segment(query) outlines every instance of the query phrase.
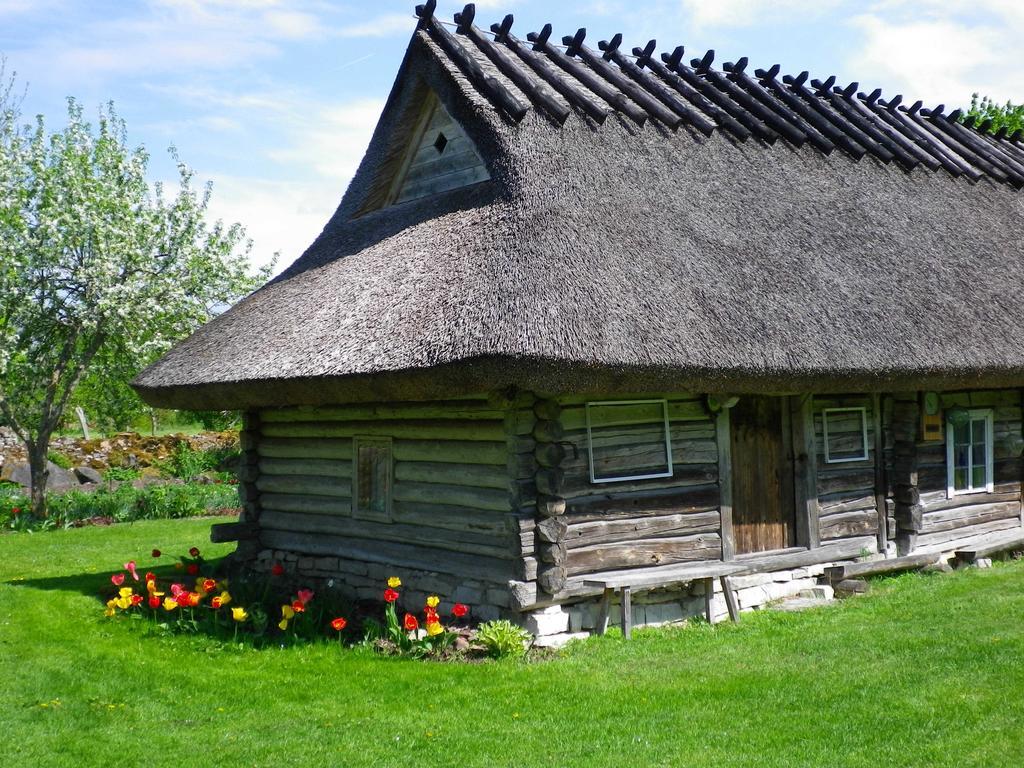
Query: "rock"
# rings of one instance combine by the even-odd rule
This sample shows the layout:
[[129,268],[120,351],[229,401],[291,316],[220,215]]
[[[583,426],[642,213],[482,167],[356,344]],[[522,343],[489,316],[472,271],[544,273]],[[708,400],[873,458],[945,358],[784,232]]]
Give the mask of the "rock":
[[946,561],[943,560],[938,562],[927,565],[921,569],[921,573],[948,573],[953,571],[952,566]]
[[838,583],[834,586],[836,598],[849,597],[855,595],[868,593],[869,587],[867,581],[860,579],[846,579]]
[[11,461],[5,463],[0,473],[0,481],[15,483],[25,488],[29,488],[31,483],[30,476],[30,469],[27,462],[19,461]]
[[975,566],[978,568],[992,568],[992,560],[989,558],[977,558],[975,561]]
[[470,646],[470,643],[468,639],[460,635],[455,640],[454,646],[457,651],[464,652],[468,650]]
[[561,606],[556,605],[533,612],[526,618],[526,630],[537,636],[553,635],[566,632],[569,628],[569,614],[563,610]]
[[85,483],[101,484],[103,481],[103,477],[97,470],[87,466],[80,466],[73,470],[80,483],[87,484]]
[[[52,462],[48,462],[47,467],[49,474],[47,485],[47,491],[61,492],[75,488],[79,485],[78,480],[72,472],[63,469]],[[0,472],[0,480],[18,484],[27,490],[31,488],[31,472],[28,462],[24,461],[6,462]]]
[[534,647],[558,649],[563,647],[570,642],[576,640],[585,640],[590,636],[588,632],[572,633],[567,632],[537,638],[534,643]]
[[770,609],[788,612],[792,612],[825,606],[832,602],[827,599],[810,597],[797,597],[782,601],[772,606]]

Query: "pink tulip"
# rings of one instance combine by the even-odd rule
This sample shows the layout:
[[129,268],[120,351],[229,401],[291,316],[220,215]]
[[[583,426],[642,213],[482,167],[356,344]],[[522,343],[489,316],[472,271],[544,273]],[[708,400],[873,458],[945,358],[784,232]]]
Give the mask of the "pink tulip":
[[180,593],[184,592],[184,589],[182,585],[177,583],[173,583],[170,587],[171,594],[176,598]]
[[313,597],[315,593],[311,590],[306,589],[304,590],[298,590],[297,595],[298,601],[302,603],[304,607]]
[[136,570],[136,564],[134,560],[124,563],[124,568],[130,573],[132,577],[135,581],[139,581],[139,577]]
[[125,579],[125,575],[122,573],[118,573],[111,576],[111,580],[114,585],[120,587],[124,583]]

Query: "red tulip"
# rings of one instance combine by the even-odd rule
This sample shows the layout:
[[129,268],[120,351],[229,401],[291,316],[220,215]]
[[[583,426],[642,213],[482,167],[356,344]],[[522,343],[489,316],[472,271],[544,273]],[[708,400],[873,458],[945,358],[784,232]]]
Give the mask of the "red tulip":
[[295,613],[300,613],[305,611],[305,607],[304,603],[300,600],[295,600],[292,604],[292,608]]
[[218,596],[211,599],[211,607],[214,609],[220,609],[222,606],[222,598]]
[[216,580],[207,578],[203,581],[202,585],[204,590],[208,592],[213,591],[216,587]]
[[18,515],[22,512],[20,507],[13,507],[11,510],[11,514],[14,516]]
[[314,596],[314,591],[307,589],[297,591],[297,596],[298,600],[305,606]]
[[132,606],[137,606],[141,604],[143,600],[143,595],[136,594],[131,596],[131,602]]
[[111,576],[111,582],[116,586],[120,587],[124,583],[125,579],[125,575],[122,573],[118,573]]
[[182,591],[175,595],[175,599],[177,603],[180,607],[189,607],[191,603],[191,594],[187,591]]
[[189,555],[194,558],[195,558],[199,557],[200,553],[200,551],[197,547],[193,547],[189,549]]
[[383,596],[385,601],[391,603],[395,602],[399,597],[399,593],[391,588],[387,588],[384,592]]
[[147,582],[151,581],[155,581],[157,577],[156,576],[155,574],[151,572],[147,572],[145,576],[145,581]]
[[187,566],[187,572],[191,575],[197,575],[199,571],[199,567],[196,563],[192,563]]
[[161,604],[160,598],[154,595],[149,597],[148,604],[150,608],[155,609],[159,608]]
[[274,576],[280,576],[284,574],[285,570],[283,566],[279,563],[275,562],[271,569],[271,574]]
[[157,558],[161,557],[162,553],[159,549],[154,548],[151,554],[153,558]]
[[419,628],[419,624],[417,618],[412,614],[406,612],[404,619],[404,626],[405,630],[410,631],[414,631]]
[[331,625],[333,629],[339,632],[345,628],[347,624],[347,619],[340,617],[332,620]]
[[469,610],[468,606],[460,603],[456,603],[453,607],[452,612],[453,616],[460,618],[466,616]]

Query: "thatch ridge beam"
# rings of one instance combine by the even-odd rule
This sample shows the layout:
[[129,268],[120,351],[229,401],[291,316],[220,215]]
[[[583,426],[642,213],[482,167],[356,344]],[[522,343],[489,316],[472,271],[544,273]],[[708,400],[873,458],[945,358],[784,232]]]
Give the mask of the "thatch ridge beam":
[[603,52],[603,59],[611,61],[640,87],[658,99],[676,114],[705,135],[710,136],[717,126],[703,114],[696,111],[682,101],[659,81],[643,72],[639,66],[619,51],[622,38],[621,33],[616,33],[610,41],[599,41],[599,47]]
[[640,125],[646,122],[648,114],[627,98],[625,94],[617,91],[601,78],[577,61],[549,43],[552,28],[551,24],[545,24],[540,32],[531,32],[526,37],[533,45],[533,50],[543,52],[553,62],[614,108],[622,112]]
[[577,56],[593,71],[603,78],[641,107],[652,117],[674,130],[684,121],[655,98],[645,89],[637,85],[584,44],[586,29],[581,27],[574,36],[563,36],[562,41],[567,49],[565,54],[571,58]]
[[463,11],[454,15],[458,33],[466,36],[482,51],[501,73],[507,77],[559,125],[563,125],[571,113],[571,109],[558,99],[557,95],[543,82],[536,82],[493,41],[485,36],[473,22],[475,17],[475,6],[471,3],[466,5]]
[[517,123],[523,119],[529,110],[529,106],[524,103],[501,82],[485,72],[478,62],[462,45],[433,15],[436,5],[436,0],[428,0],[427,4],[415,7],[420,20],[421,27],[429,32],[455,64],[464,72],[474,85],[490,98],[501,110]]
[[562,95],[568,102],[583,111],[598,123],[603,123],[610,111],[601,107],[581,93],[578,89],[571,86],[562,79],[554,75],[542,62],[539,56],[526,44],[511,34],[510,29],[513,22],[513,14],[508,14],[500,24],[492,24],[491,30],[495,37],[495,42],[504,45],[524,62],[536,74]]

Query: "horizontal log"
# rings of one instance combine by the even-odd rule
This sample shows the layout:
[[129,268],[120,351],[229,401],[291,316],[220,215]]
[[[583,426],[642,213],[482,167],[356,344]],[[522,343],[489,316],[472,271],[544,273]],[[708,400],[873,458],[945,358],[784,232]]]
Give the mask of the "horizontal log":
[[958,562],[967,564],[976,562],[980,558],[1012,551],[1024,550],[1024,532],[994,536],[989,540],[975,544],[962,550],[957,550],[956,557]]
[[[944,462],[941,466],[927,467],[920,467],[918,474],[918,481],[921,492],[939,491],[947,489],[947,470]],[[994,460],[994,484],[1000,484],[1010,482],[1020,482],[1021,474],[1021,462],[1019,458]]]
[[261,493],[298,494],[298,495],[325,496],[335,498],[351,498],[352,481],[304,475],[295,476],[271,475],[262,475],[256,482],[256,486]]
[[396,569],[409,569],[449,574],[464,578],[475,579],[503,586],[508,580],[517,578],[518,569],[513,561],[455,552],[417,545],[386,541],[354,539],[333,535],[301,533],[293,531],[263,530],[260,541],[265,547],[303,554],[336,556],[351,560],[381,564]]
[[238,522],[215,524],[211,526],[210,535],[210,541],[213,543],[221,543],[247,541],[257,538],[259,528],[254,522]]
[[801,549],[797,551],[780,554],[756,555],[737,558],[735,562],[745,566],[744,573],[760,573],[787,570],[814,564],[832,562],[860,557],[865,550],[872,553],[877,551],[877,541],[875,536],[865,536],[839,540],[825,544],[813,549]]
[[260,457],[271,458],[329,459],[349,460],[352,458],[353,444],[351,439],[280,439],[263,437],[258,441],[257,452]]
[[935,533],[963,528],[1007,518],[1019,519],[1021,511],[1021,505],[1018,500],[1005,502],[973,504],[936,512],[925,512],[922,522],[921,534]]
[[398,461],[416,461],[503,466],[507,466],[508,450],[505,442],[458,441],[448,440],[419,440],[395,439],[392,445],[393,456]]
[[947,531],[918,535],[916,543],[916,548],[921,549],[926,548],[947,551],[959,548],[977,537],[998,532],[1010,530],[1021,526],[1021,520],[1012,518],[1005,518],[986,523]]
[[833,515],[820,519],[820,540],[822,541],[846,538],[853,536],[863,536],[877,531],[878,523],[877,511],[873,508],[869,510],[850,512]]
[[383,421],[356,421],[335,423],[323,422],[301,422],[271,423],[262,425],[263,437],[284,438],[336,438],[360,436],[378,436],[413,439],[501,442],[506,438],[503,421],[452,421],[400,420]]
[[455,530],[463,529],[500,536],[518,528],[517,517],[514,513],[504,514],[498,512],[458,506],[412,501],[394,501],[392,505],[392,520],[397,523],[404,523],[428,527]]
[[346,516],[351,515],[351,503],[349,499],[342,499],[323,496],[312,496],[289,494],[263,493],[259,499],[259,505],[264,510],[271,510],[285,512],[299,512],[303,513]]
[[297,407],[262,410],[261,417],[263,424],[299,422],[388,420],[423,420],[434,419],[457,420],[501,420],[504,415],[503,409],[494,408],[485,399],[476,401],[468,400],[351,405],[323,407]]
[[818,467],[817,478],[817,487],[819,495],[825,495],[858,490],[873,491],[874,487],[874,473],[872,469],[868,468],[838,469],[830,469],[831,465],[826,465]]
[[[710,420],[710,415],[703,400],[668,401],[668,421]],[[616,423],[647,423],[652,413],[659,411],[655,404],[614,406]],[[563,426],[567,431],[586,428],[586,412],[583,406],[569,406],[563,408],[560,419]]]
[[512,499],[508,490],[502,490],[406,481],[395,482],[393,490],[394,501],[421,502],[439,504],[448,504],[479,509],[507,512],[512,511]]
[[565,542],[570,550],[600,544],[703,533],[714,533],[720,529],[720,516],[717,510],[689,514],[676,514],[575,523],[569,526],[565,533]]
[[719,502],[719,489],[716,483],[688,487],[684,489],[650,490],[628,493],[618,493],[574,499],[566,508],[566,519],[568,523],[575,524],[591,521],[599,521],[634,518],[646,515],[687,514],[717,510]]
[[406,481],[447,484],[463,486],[500,489],[507,490],[510,484],[510,479],[506,468],[502,466],[474,465],[465,465],[445,463],[396,461],[394,470],[396,482]]
[[[653,393],[633,392],[614,396],[617,401],[626,401],[664,399],[670,403],[703,402],[704,394],[694,393]],[[606,395],[598,393],[558,395],[558,402],[565,408],[572,406],[582,406],[588,402],[597,402],[608,399]]]
[[[666,463],[665,443],[658,441],[635,444],[594,446],[595,465],[599,476],[611,473],[618,473],[630,469],[636,470],[646,467],[664,467]],[[718,453],[717,444],[714,439],[684,440],[672,446],[673,465],[696,464],[705,464],[717,461]],[[571,451],[561,465],[568,473],[574,471],[586,474],[591,467],[587,450],[577,450],[574,458]]]
[[680,537],[655,539],[647,541],[633,541],[597,545],[571,550],[566,571],[571,575],[601,570],[671,564],[682,562],[721,559],[721,539],[717,533],[710,533]]
[[510,532],[503,538],[467,530],[456,531],[396,523],[386,523],[345,517],[287,512],[267,511],[260,517],[261,532],[272,531],[338,535],[350,540],[384,541],[419,545],[446,551],[474,554],[509,560],[519,554],[514,548]]
[[[948,497],[948,491],[944,489],[940,491],[933,491],[921,494],[920,502],[925,508],[927,512],[934,512],[963,507],[968,497],[960,496]],[[1013,482],[994,484],[994,492],[970,496],[983,503],[994,503],[1021,500],[1021,483]]]
[[259,461],[259,475],[282,475],[286,476],[305,475],[333,478],[352,478],[352,462],[347,460],[299,459],[290,459],[264,458]]
[[829,515],[862,510],[875,507],[876,499],[874,494],[869,494],[842,492],[842,493],[823,497],[819,497],[819,517],[825,517]]
[[706,464],[704,465],[682,465],[675,467],[672,477],[632,481],[614,481],[598,483],[591,483],[588,477],[577,475],[565,477],[562,494],[567,499],[599,495],[618,494],[705,485],[716,482],[718,478],[717,464]]

